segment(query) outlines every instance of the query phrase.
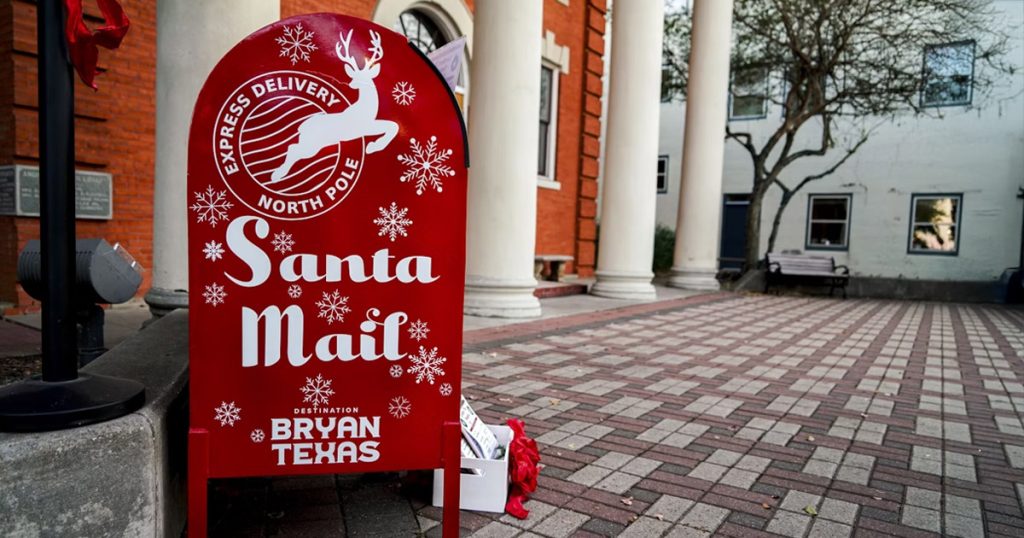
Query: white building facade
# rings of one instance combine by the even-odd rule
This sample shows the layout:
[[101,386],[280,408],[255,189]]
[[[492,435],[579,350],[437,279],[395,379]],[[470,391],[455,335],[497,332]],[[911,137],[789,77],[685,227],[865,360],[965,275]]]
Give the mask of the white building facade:
[[[832,175],[807,184],[789,204],[782,219],[774,252],[792,251],[833,256],[838,264],[847,264],[855,281],[926,281],[996,283],[1008,268],[1018,267],[1021,251],[1024,202],[1017,196],[1024,183],[1024,61],[1024,1],[1000,0],[994,2],[1012,36],[1007,61],[1018,68],[1015,74],[1004,76],[987,95],[974,94],[969,86],[939,95],[921,95],[928,114],[871,119],[863,123],[876,127],[866,144]],[[745,217],[753,174],[749,154],[738,144],[729,140],[724,148],[720,230],[704,229],[703,234],[717,232],[720,267],[737,267],[742,263]],[[679,212],[681,164],[683,157],[686,104],[664,101],[661,110],[660,166],[665,176],[659,177],[657,223],[675,229]],[[765,99],[733,99],[728,103],[729,125],[735,131],[748,132],[761,142],[778,127],[783,111]],[[798,161],[783,172],[792,186],[805,176],[823,172],[842,156],[844,138],[859,137],[859,127],[836,137],[838,144],[826,157]],[[765,197],[762,213],[760,253],[763,258],[782,191],[772,187]],[[935,45],[963,52],[965,75],[974,77],[973,69],[984,69],[982,62],[974,62],[970,41]],[[816,145],[818,134],[809,124],[808,145]]]

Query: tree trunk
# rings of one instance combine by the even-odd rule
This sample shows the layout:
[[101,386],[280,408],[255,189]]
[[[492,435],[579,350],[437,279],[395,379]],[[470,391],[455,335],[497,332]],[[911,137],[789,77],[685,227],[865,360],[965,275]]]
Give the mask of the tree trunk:
[[773,252],[781,221],[781,218],[786,207],[793,197],[793,192],[784,192],[781,199],[773,220],[772,228],[770,234],[767,247],[767,252]]
[[761,214],[765,189],[758,187],[756,182],[751,196],[750,203],[748,207],[746,225],[746,240],[745,251],[744,272],[757,268],[760,257],[759,255]]

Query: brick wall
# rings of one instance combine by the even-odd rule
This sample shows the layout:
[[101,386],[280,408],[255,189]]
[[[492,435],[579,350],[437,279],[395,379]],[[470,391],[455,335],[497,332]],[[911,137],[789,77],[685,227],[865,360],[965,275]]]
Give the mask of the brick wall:
[[[13,59],[12,55],[13,37],[13,7],[11,1],[0,2],[0,82],[0,135],[0,165],[13,163],[15,134],[14,127],[13,92]],[[15,265],[18,245],[15,218],[0,216],[0,303],[17,301]]]
[[596,263],[596,219],[600,146],[602,81],[604,62],[606,0],[587,0],[583,23],[585,29],[582,36],[583,58],[580,63],[583,68],[582,96],[583,110],[579,117],[580,128],[576,153],[579,161],[578,184],[578,194],[575,198],[575,255],[578,275],[592,277]]
[[333,12],[367,19],[371,19],[376,3],[372,0],[335,0],[331,1],[323,0],[281,0],[281,17],[285,18],[301,14],[323,12]]
[[[122,4],[132,20],[132,27],[119,50],[100,52],[101,75],[97,79],[99,91],[95,92],[76,79],[75,92],[76,168],[110,173],[113,177],[113,219],[109,221],[77,221],[77,237],[104,237],[111,243],[120,242],[146,267],[152,267],[152,211],[155,122],[155,2],[147,0],[123,0]],[[14,76],[0,78],[6,82],[0,90],[0,118],[13,117],[13,136],[0,138],[13,141],[13,148],[8,153],[0,141],[0,164],[16,163],[38,165],[38,111],[36,77],[36,10],[34,1],[13,0],[0,9],[9,9],[13,25],[9,51],[0,50],[0,70],[6,61],[12,64]],[[0,300],[17,300],[18,312],[33,309],[38,306],[13,283],[17,254],[2,250],[13,244],[17,252],[29,240],[39,237],[38,218],[7,218],[0,225]],[[102,22],[93,3],[85,2],[87,23],[95,26]],[[149,288],[148,272],[139,293]],[[0,14],[0,35],[5,36],[3,18]],[[11,100],[4,101],[5,91],[11,94]]]
[[[585,29],[583,21],[586,4],[582,1],[570,2],[568,6],[556,0],[545,0],[544,11],[544,29],[554,32],[557,45],[570,47],[569,74],[559,74],[558,116],[556,137],[555,178],[561,186],[558,190],[538,188],[536,249],[538,253],[575,256],[575,236],[576,224],[575,211],[579,168],[578,147],[581,125],[578,119],[582,108],[582,94],[584,49],[581,45]],[[576,272],[573,264],[569,264],[566,272]]]

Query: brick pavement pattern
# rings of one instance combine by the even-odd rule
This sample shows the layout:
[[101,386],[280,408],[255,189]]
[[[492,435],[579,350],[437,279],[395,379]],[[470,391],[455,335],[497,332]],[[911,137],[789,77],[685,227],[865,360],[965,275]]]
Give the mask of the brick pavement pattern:
[[[544,466],[527,521],[500,515],[462,512],[463,534],[482,537],[539,536],[824,536],[1022,536],[1024,525],[1024,311],[998,306],[727,295],[717,294],[658,308],[623,310],[615,320],[605,314],[550,326],[535,321],[535,331],[503,330],[468,335],[462,388],[480,414],[493,423],[520,416],[540,445]],[[440,509],[416,503],[420,527],[439,536]]]

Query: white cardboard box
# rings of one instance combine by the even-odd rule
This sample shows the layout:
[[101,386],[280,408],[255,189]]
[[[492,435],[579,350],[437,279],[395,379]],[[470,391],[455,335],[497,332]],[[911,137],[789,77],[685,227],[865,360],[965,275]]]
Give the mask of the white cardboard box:
[[[502,459],[488,460],[464,457],[461,460],[461,471],[460,509],[500,513],[504,512],[508,491],[508,472],[509,460],[508,447],[514,434],[508,426],[488,425],[505,451]],[[434,475],[432,504],[438,507],[443,506],[443,469],[434,469]],[[475,474],[467,470],[474,470],[480,473]]]

